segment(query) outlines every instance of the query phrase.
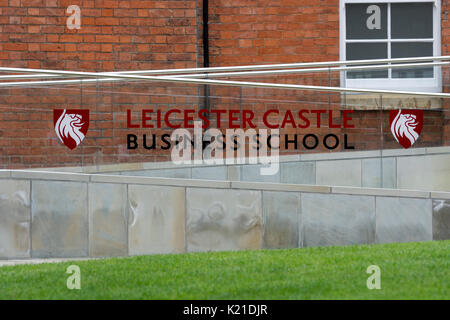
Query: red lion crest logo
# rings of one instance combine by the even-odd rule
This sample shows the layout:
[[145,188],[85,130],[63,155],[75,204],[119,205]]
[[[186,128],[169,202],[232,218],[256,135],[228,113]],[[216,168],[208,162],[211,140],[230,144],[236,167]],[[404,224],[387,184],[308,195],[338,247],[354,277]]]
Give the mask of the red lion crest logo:
[[54,109],[54,125],[56,134],[61,142],[65,145],[72,150],[76,148],[84,139],[87,133],[89,125],[89,110],[75,109]]
[[396,141],[401,144],[405,148],[409,148],[416,142],[419,137],[423,127],[423,110],[403,110],[390,110],[390,119],[391,131]]

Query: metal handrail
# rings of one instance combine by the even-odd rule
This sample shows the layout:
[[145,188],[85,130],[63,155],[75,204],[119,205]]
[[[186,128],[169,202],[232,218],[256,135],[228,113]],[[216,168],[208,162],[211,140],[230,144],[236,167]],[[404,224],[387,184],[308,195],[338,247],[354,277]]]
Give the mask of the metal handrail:
[[[166,76],[169,77],[175,77],[202,78],[242,76],[252,76],[276,74],[293,74],[310,73],[333,72],[344,71],[367,70],[392,69],[413,68],[427,66],[429,67],[434,66],[441,66],[450,65],[450,61],[445,62],[434,62],[416,63],[385,65],[354,66],[346,67],[328,67],[320,68],[277,70],[250,71],[246,72],[232,72],[200,74],[182,74],[174,76]],[[0,76],[0,80],[34,79],[69,77],[71,77],[66,75],[46,74],[24,74],[19,75],[12,75]],[[99,73],[102,74],[108,75],[119,74],[131,74],[125,71],[126,72],[113,72]],[[122,79],[107,78],[103,78],[102,81],[119,81]],[[77,79],[72,83],[77,83]],[[92,80],[93,82],[98,80]]]
[[401,58],[363,60],[341,61],[312,62],[308,63],[273,64],[271,65],[252,65],[242,66],[220,67],[198,68],[176,69],[154,70],[145,70],[127,71],[126,74],[172,74],[195,73],[202,73],[225,72],[251,70],[286,69],[306,68],[315,67],[321,67],[353,65],[367,65],[387,63],[421,62],[432,61],[450,61],[450,56],[438,56],[434,57],[429,57]]
[[[114,78],[130,80],[141,80],[155,82],[167,82],[193,84],[200,84],[221,85],[245,87],[266,88],[284,89],[305,90],[330,92],[345,93],[365,93],[388,94],[392,94],[446,98],[450,98],[450,93],[409,92],[405,91],[377,90],[321,86],[299,85],[253,82],[216,80],[208,79],[199,79],[151,76],[144,76],[124,74],[110,74],[87,72],[34,69],[14,68],[0,68],[0,71],[15,73],[30,73],[57,74],[69,76],[87,77],[94,78]],[[29,82],[10,82],[6,83],[0,83],[0,87],[17,86],[29,85]]]
[[[261,65],[233,66],[229,67],[192,68],[178,69],[143,70],[112,72],[99,73],[108,75],[117,74],[140,75],[159,75],[182,74],[208,73],[219,72],[225,72],[251,70],[254,71],[260,70],[281,69],[295,69],[317,67],[345,66],[360,65],[366,65],[394,63],[433,61],[450,61],[450,56],[438,56],[434,57],[426,57],[404,58],[379,59],[343,61],[330,61],[322,62],[300,63]],[[4,72],[4,68],[0,68],[0,72]],[[30,74],[34,72],[26,72]],[[53,75],[54,77],[59,75]]]
[[243,76],[273,75],[282,74],[291,74],[312,73],[331,72],[367,70],[401,69],[406,68],[413,68],[427,66],[429,67],[434,66],[441,66],[450,65],[450,61],[446,62],[440,62],[418,63],[387,65],[361,66],[339,67],[317,68],[304,69],[282,70],[272,70],[241,72],[207,73],[209,74],[194,74],[171,76],[167,77],[200,78],[226,77]]

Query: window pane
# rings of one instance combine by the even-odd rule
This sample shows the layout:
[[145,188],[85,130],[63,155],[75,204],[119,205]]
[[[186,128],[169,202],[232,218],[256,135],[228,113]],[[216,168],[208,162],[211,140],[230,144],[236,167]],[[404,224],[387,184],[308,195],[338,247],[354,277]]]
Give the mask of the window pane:
[[[392,58],[418,57],[429,56],[433,56],[433,43],[424,43],[413,42],[409,43],[391,43],[392,54]],[[427,68],[399,69],[392,69],[392,78],[433,78],[433,67],[429,67]]]
[[[381,59],[387,59],[387,43],[346,43],[346,60],[358,60]],[[347,78],[353,79],[358,78],[388,78],[388,70],[379,70],[377,71],[355,71],[347,72]]]
[[387,39],[387,4],[373,4],[350,4],[346,5],[346,39]]
[[397,42],[399,43],[392,42],[392,58],[418,57],[424,57],[433,56],[433,43],[431,42],[422,43],[418,42]]
[[433,38],[433,3],[407,3],[397,4],[393,3],[391,6],[391,35],[392,39],[402,39],[425,38]]

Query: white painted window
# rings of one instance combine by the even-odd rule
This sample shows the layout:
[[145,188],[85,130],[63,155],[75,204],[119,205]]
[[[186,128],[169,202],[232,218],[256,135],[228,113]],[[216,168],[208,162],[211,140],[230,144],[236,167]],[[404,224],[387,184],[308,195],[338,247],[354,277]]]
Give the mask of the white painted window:
[[[340,60],[356,60],[436,56],[441,56],[441,41],[440,0],[383,0],[375,1],[353,0],[340,0]],[[341,81],[343,86],[353,88],[388,89],[397,90],[437,92],[442,92],[441,67],[424,67],[422,68],[342,72]]]

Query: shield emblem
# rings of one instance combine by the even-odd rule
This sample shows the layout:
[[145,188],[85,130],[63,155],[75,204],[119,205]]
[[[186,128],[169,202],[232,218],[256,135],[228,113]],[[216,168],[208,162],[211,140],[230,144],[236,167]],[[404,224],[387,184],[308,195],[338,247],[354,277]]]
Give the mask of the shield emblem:
[[391,131],[396,141],[400,144],[405,148],[409,148],[416,142],[420,135],[423,127],[423,110],[409,109],[399,110],[390,110],[390,115],[389,117],[390,121]]
[[75,149],[84,139],[87,133],[89,126],[89,110],[85,109],[54,109],[53,116],[54,114],[54,125],[56,134],[61,142],[71,150]]

